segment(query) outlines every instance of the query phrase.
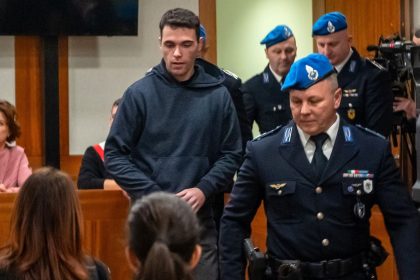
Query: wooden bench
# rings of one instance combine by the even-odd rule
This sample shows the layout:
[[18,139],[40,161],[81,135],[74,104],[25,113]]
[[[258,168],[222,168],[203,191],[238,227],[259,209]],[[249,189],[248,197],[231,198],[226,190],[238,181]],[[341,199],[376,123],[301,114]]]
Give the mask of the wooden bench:
[[[83,246],[86,254],[96,257],[104,262],[110,267],[113,280],[131,279],[132,274],[129,268],[126,260],[124,251],[125,245],[125,222],[127,217],[129,206],[129,202],[127,198],[123,196],[122,192],[117,190],[113,191],[95,190],[82,190],[78,192],[82,208],[84,224],[84,233]],[[11,210],[17,194],[0,194],[0,246],[8,239]]]

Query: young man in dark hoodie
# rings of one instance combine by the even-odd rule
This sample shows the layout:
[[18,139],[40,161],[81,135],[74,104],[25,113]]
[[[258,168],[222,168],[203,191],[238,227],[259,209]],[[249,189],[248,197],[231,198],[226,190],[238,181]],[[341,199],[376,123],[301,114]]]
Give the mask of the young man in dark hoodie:
[[217,234],[208,198],[219,192],[230,182],[241,161],[241,136],[235,109],[228,92],[222,85],[225,76],[216,66],[211,76],[194,62],[201,47],[199,36],[199,18],[189,10],[177,8],[166,12],[160,21],[160,47],[163,57],[161,63],[148,72],[145,77],[136,82],[127,89],[124,96],[106,142],[105,153],[105,160],[107,168],[118,184],[134,199],[152,192],[161,191],[175,193],[182,199],[189,203],[198,216],[203,228],[203,233],[200,244],[204,250],[199,264],[195,269],[195,279],[218,279],[217,244]]

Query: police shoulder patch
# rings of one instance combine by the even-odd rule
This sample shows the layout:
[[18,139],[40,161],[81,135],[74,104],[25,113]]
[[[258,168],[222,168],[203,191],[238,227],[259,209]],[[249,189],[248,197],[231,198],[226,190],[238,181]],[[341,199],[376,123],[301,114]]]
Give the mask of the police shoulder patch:
[[268,131],[256,137],[252,140],[250,141],[258,141],[268,136],[272,135],[280,130],[283,126],[279,125],[281,126],[277,126],[277,127],[270,131]]
[[372,65],[380,70],[386,70],[384,66],[383,66],[377,62],[373,60],[369,59],[366,59],[367,63],[368,64]]
[[230,76],[236,79],[239,79],[239,77],[234,73],[228,70],[224,69],[222,69],[225,74]]
[[379,137],[383,139],[386,139],[385,136],[384,136],[381,134],[368,128],[362,126],[358,124],[357,123],[356,127],[362,130],[374,135]]

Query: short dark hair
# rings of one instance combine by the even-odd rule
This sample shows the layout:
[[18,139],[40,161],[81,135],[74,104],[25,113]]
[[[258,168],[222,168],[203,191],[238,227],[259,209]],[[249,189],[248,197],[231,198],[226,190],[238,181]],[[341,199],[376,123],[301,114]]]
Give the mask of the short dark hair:
[[173,194],[158,192],[143,197],[135,202],[130,212],[127,223],[128,245],[130,249],[141,263],[140,269],[135,279],[144,279],[191,280],[192,276],[189,268],[189,264],[196,246],[198,245],[201,231],[199,225],[198,219],[196,215],[188,204]]
[[0,111],[4,114],[7,124],[9,131],[9,135],[6,140],[8,143],[15,141],[21,134],[21,130],[20,125],[17,121],[17,115],[16,108],[12,104],[5,100],[0,100]]
[[162,36],[162,31],[165,26],[176,27],[182,27],[191,29],[195,29],[196,36],[198,42],[200,35],[199,37],[200,31],[199,32],[200,25],[200,21],[197,15],[191,11],[186,9],[180,8],[177,8],[166,11],[163,15],[159,24],[160,32],[160,36]]
[[112,108],[116,106],[119,106],[120,102],[121,102],[122,98],[119,98],[115,100],[112,105]]

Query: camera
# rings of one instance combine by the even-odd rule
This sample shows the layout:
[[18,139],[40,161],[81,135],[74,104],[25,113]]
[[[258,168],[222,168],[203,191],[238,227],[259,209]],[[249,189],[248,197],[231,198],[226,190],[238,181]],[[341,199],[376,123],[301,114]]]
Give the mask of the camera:
[[377,46],[368,46],[367,51],[375,51],[374,61],[378,63],[388,70],[392,81],[392,90],[394,97],[410,97],[407,86],[407,82],[411,79],[412,70],[411,61],[411,49],[414,44],[410,41],[405,41],[398,35],[386,38],[382,36],[379,38],[379,42]]

